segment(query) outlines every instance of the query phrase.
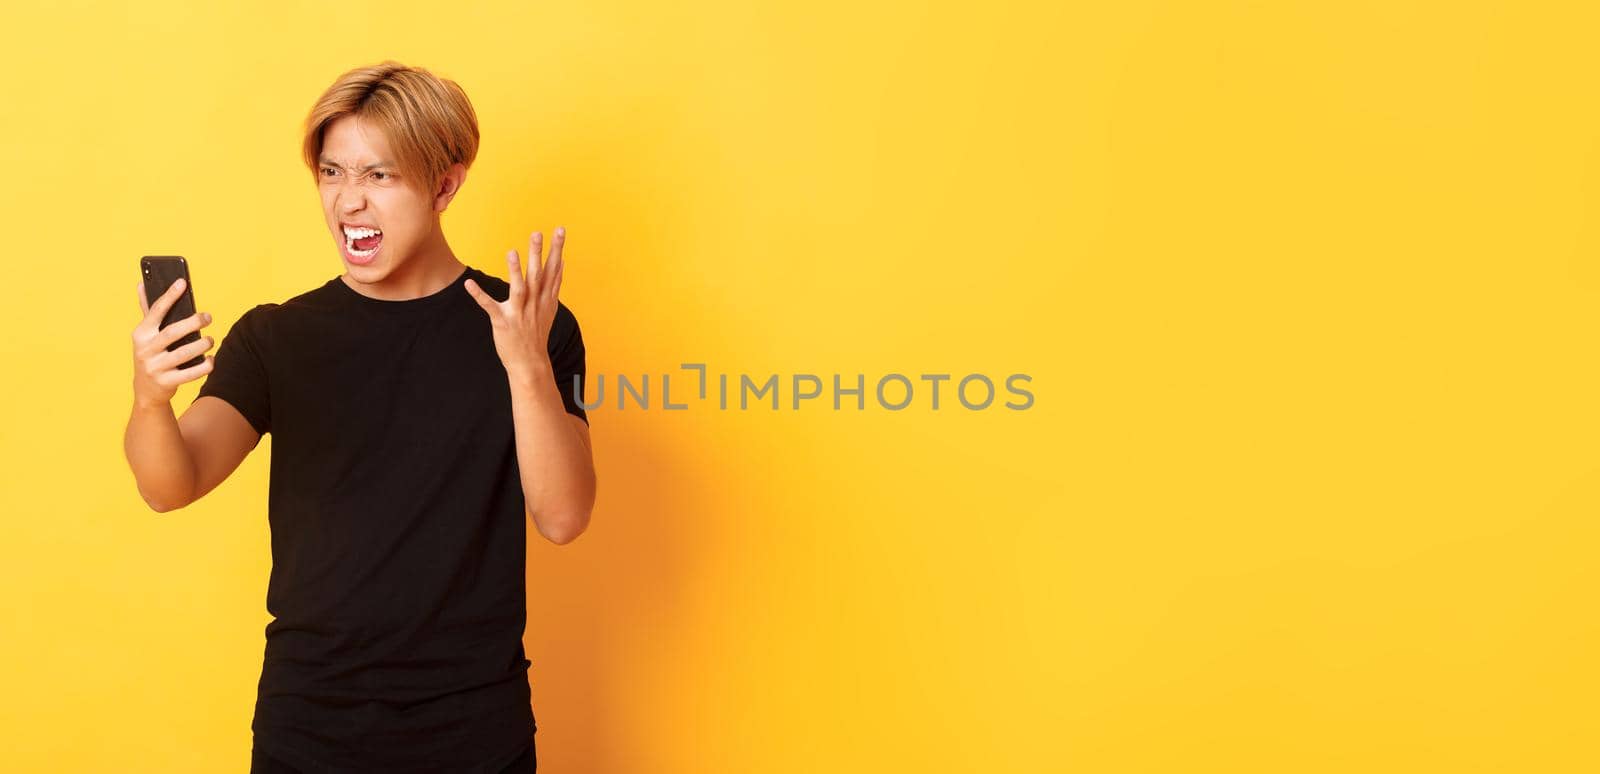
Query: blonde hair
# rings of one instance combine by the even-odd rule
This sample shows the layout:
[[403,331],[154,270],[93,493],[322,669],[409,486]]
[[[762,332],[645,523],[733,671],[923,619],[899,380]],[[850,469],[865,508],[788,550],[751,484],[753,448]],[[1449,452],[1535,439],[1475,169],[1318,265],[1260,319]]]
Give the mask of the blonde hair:
[[302,154],[314,177],[318,177],[325,128],[338,118],[353,114],[363,122],[380,127],[390,146],[401,174],[421,183],[424,192],[432,194],[451,165],[458,163],[470,168],[478,150],[479,134],[475,112],[463,89],[454,81],[442,79],[423,69],[388,60],[376,65],[353,69],[338,77],[316,102],[306,120]]

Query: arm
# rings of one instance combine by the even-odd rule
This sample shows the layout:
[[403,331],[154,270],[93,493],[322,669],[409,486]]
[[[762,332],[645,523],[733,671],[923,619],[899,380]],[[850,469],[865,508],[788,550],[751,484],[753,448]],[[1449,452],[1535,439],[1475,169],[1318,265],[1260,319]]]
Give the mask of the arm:
[[181,419],[175,417],[170,403],[147,404],[136,400],[125,432],[124,451],[141,495],[150,507],[158,513],[181,508],[203,497],[229,476],[262,438],[233,406],[215,396],[202,396],[187,409]]
[[510,375],[513,415],[519,469],[528,512],[540,534],[557,544],[567,544],[587,529],[597,489],[587,422],[567,412],[551,372],[549,361],[545,359],[529,370]]
[[180,427],[169,402],[143,403],[136,400],[124,436],[124,452],[134,476],[138,491],[148,505],[159,513],[179,508],[191,501],[194,487],[194,468],[191,455],[183,439]]
[[537,232],[530,238],[530,266],[525,277],[516,250],[508,252],[509,290],[505,302],[492,297],[469,278],[463,286],[485,311],[491,323],[495,347],[510,380],[519,471],[527,510],[540,533],[556,544],[569,543],[588,527],[597,489],[587,422],[566,410],[549,351],[553,323],[560,305],[558,296],[563,268],[564,229],[557,228],[548,261],[541,266],[542,233]]
[[209,313],[196,313],[161,330],[160,322],[183,290],[181,279],[152,304],[147,305],[142,282],[137,287],[143,318],[133,331],[134,377],[134,403],[124,436],[124,452],[141,496],[154,511],[164,512],[185,506],[209,492],[236,468],[246,454],[259,442],[260,436],[238,410],[225,401],[205,395],[193,403],[180,419],[175,417],[170,403],[178,386],[212,372],[216,360],[208,354],[199,365],[179,369],[178,365],[208,350],[212,343],[209,335],[168,353],[164,347],[211,322]]

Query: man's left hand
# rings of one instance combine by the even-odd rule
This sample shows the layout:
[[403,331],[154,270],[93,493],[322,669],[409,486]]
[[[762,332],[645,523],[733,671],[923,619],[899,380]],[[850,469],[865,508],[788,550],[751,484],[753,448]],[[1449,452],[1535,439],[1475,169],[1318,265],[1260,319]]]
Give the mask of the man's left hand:
[[548,260],[541,265],[542,232],[535,232],[530,239],[530,265],[525,278],[516,249],[510,250],[507,257],[510,275],[508,299],[499,303],[470,278],[464,284],[467,291],[490,317],[496,350],[508,373],[514,376],[534,372],[548,373],[551,369],[548,352],[548,340],[556,311],[564,264],[562,257],[565,229],[558,226],[554,233]]

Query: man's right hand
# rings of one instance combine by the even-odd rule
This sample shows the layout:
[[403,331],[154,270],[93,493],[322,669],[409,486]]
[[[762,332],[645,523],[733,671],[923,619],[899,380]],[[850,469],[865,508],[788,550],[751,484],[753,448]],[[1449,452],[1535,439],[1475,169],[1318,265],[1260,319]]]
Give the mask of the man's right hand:
[[169,352],[166,347],[190,332],[211,323],[210,313],[200,312],[178,321],[163,329],[159,327],[170,308],[181,296],[186,285],[180,277],[153,305],[147,303],[143,281],[138,284],[138,296],[143,318],[133,331],[132,338],[135,364],[134,391],[136,405],[157,405],[170,403],[179,385],[199,378],[212,371],[214,358],[206,355],[203,363],[187,368],[176,367],[212,347],[212,338],[206,336]]

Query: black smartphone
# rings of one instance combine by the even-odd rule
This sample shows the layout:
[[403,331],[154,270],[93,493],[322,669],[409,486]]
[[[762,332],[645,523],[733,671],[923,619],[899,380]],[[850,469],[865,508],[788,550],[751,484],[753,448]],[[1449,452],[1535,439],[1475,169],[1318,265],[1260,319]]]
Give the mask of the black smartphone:
[[[140,260],[147,306],[151,306],[180,278],[185,279],[185,287],[180,297],[170,308],[159,325],[161,329],[195,314],[196,308],[192,281],[186,260],[180,256],[144,256]],[[188,343],[200,340],[199,331],[192,331],[166,347],[167,351],[173,351]],[[186,368],[202,364],[205,360],[202,353],[177,367]]]

